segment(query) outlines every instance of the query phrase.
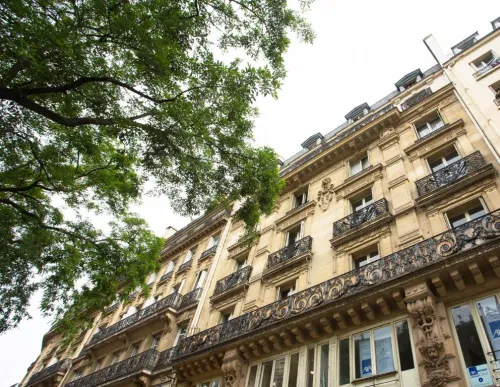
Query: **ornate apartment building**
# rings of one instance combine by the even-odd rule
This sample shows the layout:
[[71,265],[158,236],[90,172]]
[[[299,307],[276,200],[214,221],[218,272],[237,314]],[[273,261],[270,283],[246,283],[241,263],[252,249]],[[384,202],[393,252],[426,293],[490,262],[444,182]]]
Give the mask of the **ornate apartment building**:
[[[416,69],[396,82],[394,91],[374,104],[357,106],[345,116],[346,122],[325,135],[316,133],[303,142],[301,151],[283,163],[281,173],[287,184],[272,214],[261,221],[258,239],[249,244],[242,223],[233,218],[234,210],[222,209],[200,218],[168,238],[161,255],[162,271],[150,275],[151,298],[147,299],[139,292],[94,317],[94,329],[84,332],[72,345],[63,348],[59,337],[50,331],[44,336],[41,352],[21,384],[28,387],[159,386],[233,387],[444,386],[487,386],[500,385],[500,216],[499,166],[491,141],[439,64],[423,72]],[[488,83],[500,82],[500,71],[488,73]],[[489,37],[500,45],[498,31]]]

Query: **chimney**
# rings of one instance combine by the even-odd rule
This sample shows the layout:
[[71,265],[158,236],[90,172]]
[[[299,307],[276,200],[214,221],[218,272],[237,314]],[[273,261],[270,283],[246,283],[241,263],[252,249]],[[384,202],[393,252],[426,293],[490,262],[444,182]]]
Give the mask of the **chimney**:
[[440,46],[432,34],[430,35],[429,35],[423,39],[424,43],[431,53],[437,62],[438,64],[442,65],[442,63],[446,62],[449,58],[445,55]]
[[166,239],[170,238],[171,236],[177,232],[177,231],[174,227],[170,226],[168,226],[165,231],[163,235],[163,238]]

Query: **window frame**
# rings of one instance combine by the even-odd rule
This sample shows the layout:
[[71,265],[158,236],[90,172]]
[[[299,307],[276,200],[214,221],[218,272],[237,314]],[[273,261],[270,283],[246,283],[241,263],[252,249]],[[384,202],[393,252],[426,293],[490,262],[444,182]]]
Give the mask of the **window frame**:
[[[273,362],[271,376],[270,375],[271,386],[274,379],[275,373],[275,369],[276,361],[280,360],[285,358],[285,365],[283,373],[283,386],[288,386],[289,381],[289,377],[291,358],[293,354],[299,354],[299,358],[297,378],[297,386],[301,385],[300,379],[301,365],[301,352],[300,348],[296,348],[268,357],[259,359],[256,361],[249,363],[248,371],[245,380],[245,387],[260,387],[261,383],[262,364],[271,361]],[[257,366],[255,382],[254,386],[249,386],[250,370],[252,366]]]
[[300,227],[300,229],[294,242],[294,243],[303,238],[304,238],[305,230],[305,219],[304,219],[299,222],[289,227],[285,230],[284,229],[285,233],[284,243],[283,247],[287,247],[289,245],[290,235],[291,230],[293,230],[298,227]]
[[[481,196],[470,199],[466,202],[453,207],[447,209],[447,210],[443,211],[443,213],[448,230],[453,230],[453,229],[461,226],[462,225],[454,226],[453,226],[450,220],[448,213],[453,210],[453,209],[461,206],[462,205],[470,204],[476,200],[480,203],[484,211],[487,215],[490,211],[485,201],[482,196]],[[466,224],[474,219],[470,219],[470,215],[469,213],[470,209],[476,208],[473,206],[467,206],[467,210],[458,214],[453,217],[455,217],[460,214],[468,214],[464,217],[466,218]]]
[[[179,344],[180,338],[181,335],[184,334],[184,338],[187,337],[188,327],[187,325],[181,325],[183,326],[178,326],[178,331],[177,331],[173,346],[175,346]],[[184,328],[184,333],[182,333],[182,331]]]
[[366,246],[352,253],[351,254],[351,270],[359,269],[357,268],[356,267],[356,263],[359,259],[364,258],[371,254],[376,250],[378,254],[379,259],[368,258],[367,263],[364,265],[358,267],[360,268],[373,262],[375,262],[381,259],[382,257],[380,250],[380,245],[378,241],[377,242]]
[[[367,169],[372,165],[371,162],[368,152],[364,152],[361,157],[357,157],[352,159],[348,161],[349,169],[349,177],[355,176]],[[360,166],[360,170],[356,172],[353,172],[353,168],[356,164]],[[366,158],[366,165],[367,166],[363,167],[363,160],[365,160]]]
[[[301,206],[305,204],[309,201],[309,185],[306,185],[294,191],[292,195],[292,200],[291,207],[290,211]],[[299,204],[299,197],[301,198]]]
[[[298,293],[297,286],[298,281],[298,277],[295,278],[287,281],[280,284],[275,287],[275,292],[276,296],[275,297],[275,301],[279,301],[287,298],[294,294]],[[287,297],[283,298],[279,298],[281,295],[282,288],[283,286],[287,286],[290,285],[290,288],[294,288],[289,293]],[[292,285],[293,282],[293,287]]]
[[[367,193],[362,195],[362,197],[355,199],[352,198],[349,200],[351,209],[351,213],[354,213],[361,210],[375,202],[375,199],[373,195],[372,189],[370,186],[369,190],[369,194],[366,190]],[[363,202],[362,203],[362,207],[356,210],[355,207],[354,203],[359,201]],[[371,201],[367,204],[366,197],[371,196]]]
[[[470,62],[471,67],[476,71],[478,71],[487,66],[492,61],[499,57],[498,56],[495,52],[494,50],[490,49],[475,59]],[[487,54],[491,54],[491,59],[486,62],[482,59],[485,58],[489,55]],[[481,66],[477,66],[476,62],[481,60]]]
[[[423,138],[429,135],[447,125],[439,109],[438,109],[428,114],[422,119],[414,121],[412,124],[414,128],[417,138],[418,139],[419,139]],[[432,129],[429,124],[432,120],[433,115],[435,114],[437,118],[441,121],[442,125],[438,128],[433,130]],[[425,124],[430,131],[427,133],[423,135],[420,134],[419,129]],[[420,122],[420,125],[417,125],[418,122]]]
[[[451,144],[451,146],[449,146],[445,147],[434,153],[426,157],[425,159],[429,172],[432,174],[436,173],[437,171],[434,172],[431,166],[431,162],[433,162],[429,160],[434,158],[438,159],[442,159],[441,160],[444,165],[441,169],[445,168],[451,164],[460,160],[464,157],[459,150],[456,145],[457,144]],[[452,148],[457,154],[459,158],[457,160],[450,162],[444,158],[446,157],[446,156],[452,153]]]
[[157,350],[161,341],[161,333],[159,332],[151,335],[152,339],[150,347],[150,349]]

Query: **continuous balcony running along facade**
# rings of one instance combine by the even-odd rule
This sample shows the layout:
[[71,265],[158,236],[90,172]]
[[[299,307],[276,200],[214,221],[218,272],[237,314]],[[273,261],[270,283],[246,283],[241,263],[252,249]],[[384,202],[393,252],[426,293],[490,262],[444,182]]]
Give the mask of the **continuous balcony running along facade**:
[[[284,162],[280,172],[286,183],[272,214],[261,219],[255,238],[249,237],[232,209],[223,208],[203,216],[168,237],[160,258],[162,269],[146,279],[152,293],[147,299],[140,289],[93,317],[94,326],[65,348],[53,329],[44,336],[41,353],[22,382],[26,386],[83,387],[103,386],[258,387],[420,386],[497,386],[500,375],[500,220],[499,163],[489,137],[475,119],[443,67],[437,65],[425,71],[414,70],[395,82],[395,90],[376,103],[358,105],[345,115],[345,122],[330,132],[311,134],[302,144],[302,150]],[[471,78],[492,77],[493,67]],[[493,32],[488,41],[500,42],[497,32]]]

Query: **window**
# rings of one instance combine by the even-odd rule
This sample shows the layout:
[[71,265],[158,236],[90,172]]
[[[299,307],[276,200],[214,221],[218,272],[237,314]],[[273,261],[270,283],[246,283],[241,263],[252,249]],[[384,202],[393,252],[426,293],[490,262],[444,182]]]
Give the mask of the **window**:
[[160,335],[155,335],[151,337],[153,338],[152,339],[151,348],[150,349],[156,350],[158,348],[160,341],[161,338]]
[[444,126],[444,124],[437,112],[436,113],[422,121],[418,122],[420,123],[415,124],[417,132],[419,136],[419,138],[421,138],[435,131]]
[[296,280],[293,281],[276,287],[276,300],[278,301],[286,298],[294,294],[296,290]]
[[76,370],[74,373],[72,380],[73,381],[74,381],[81,378],[83,375],[83,371],[79,370]]
[[96,365],[95,365],[93,373],[94,372],[95,372],[101,369],[102,367],[102,363],[103,365],[104,358],[101,358],[96,361]]
[[427,161],[432,172],[434,173],[456,161],[461,158],[454,146],[447,148],[441,152],[437,155],[432,156],[427,159]]
[[350,347],[349,338],[339,340],[339,381],[340,385],[350,384]]
[[182,280],[182,282],[178,283],[173,286],[171,290],[171,294],[176,293],[180,293],[183,287],[185,280]]
[[489,65],[491,61],[492,61],[497,58],[496,54],[491,51],[489,51],[478,58],[472,62],[472,63],[476,70],[479,70]]
[[111,365],[115,364],[119,361],[120,355],[120,353],[118,352],[114,352],[112,358]]
[[134,356],[139,352],[140,346],[140,342],[139,342],[132,344],[131,352],[130,356]]
[[357,269],[377,260],[381,258],[380,257],[377,247],[373,250],[366,254],[365,253],[361,253],[361,254],[354,257],[354,263],[355,269]]
[[296,208],[308,202],[308,187],[305,187],[295,192],[293,196],[293,208]]
[[306,387],[313,387],[314,377],[314,369],[315,351],[315,347],[311,347],[307,349],[306,366]]
[[206,279],[207,274],[207,270],[203,270],[198,273],[197,278],[195,282],[195,285],[193,289],[195,289],[202,288]]
[[367,194],[358,199],[351,200],[351,203],[353,212],[355,212],[362,209],[367,206],[373,203],[373,197],[371,193],[371,192]]
[[[295,351],[295,353],[284,355],[279,358],[262,362],[260,364],[250,365],[247,387],[285,387],[285,374],[288,380],[287,387],[297,387],[298,381],[298,373],[299,353]],[[314,346],[312,349],[314,358]]]
[[247,261],[247,257],[243,257],[239,259],[236,259],[235,262],[235,267],[234,272],[236,272],[242,269],[248,265]]
[[169,274],[169,273],[173,272],[174,269],[176,264],[174,261],[170,261],[168,264],[168,265],[166,269],[165,274]]
[[261,364],[260,376],[259,378],[260,380],[259,387],[282,387],[285,368],[285,362],[286,358],[281,358],[279,359],[267,361]]
[[400,363],[400,370],[403,371],[414,369],[414,363],[409,328],[407,320],[403,320],[395,323],[396,336],[397,340],[398,348]]
[[224,323],[229,321],[233,319],[234,317],[234,307],[233,309],[225,311],[222,311],[221,314],[220,323]]
[[141,310],[153,304],[158,300],[158,296],[150,297],[149,297],[142,306]]
[[130,306],[132,307],[129,307],[126,313],[122,315],[122,319],[124,319],[132,315],[138,311],[138,309],[134,306]]
[[187,328],[186,326],[182,326],[178,328],[178,330],[174,345],[174,346],[178,344],[181,340],[185,338],[187,334]]
[[196,387],[218,387],[219,385],[219,380],[217,379],[215,380],[207,381],[197,384]]
[[328,377],[329,371],[328,373],[329,365],[329,344],[324,344],[320,346],[320,382],[319,386],[322,387],[328,387]]
[[350,175],[353,176],[368,168],[370,166],[368,156],[366,155],[361,158],[349,162],[350,164]]
[[149,277],[147,283],[148,285],[153,283],[155,280],[157,276],[157,274],[156,273],[152,273]]
[[298,375],[299,353],[295,353],[290,356],[290,364],[288,374],[288,387],[297,387]]
[[191,261],[195,253],[196,249],[196,247],[191,247],[187,252],[183,263],[185,263]]
[[489,86],[491,91],[493,92],[496,100],[500,100],[500,81],[498,81],[493,84]]
[[217,235],[212,235],[209,240],[208,247],[207,245],[207,249],[212,248],[212,247],[217,245],[219,241],[220,237],[220,234],[215,234]]
[[445,213],[450,227],[455,228],[480,217],[486,214],[486,208],[483,204],[481,200],[477,199],[474,200]]
[[300,240],[303,236],[304,230],[304,221],[301,222],[301,223],[289,229],[286,234],[285,242],[285,246],[290,246],[294,245],[296,241]]

